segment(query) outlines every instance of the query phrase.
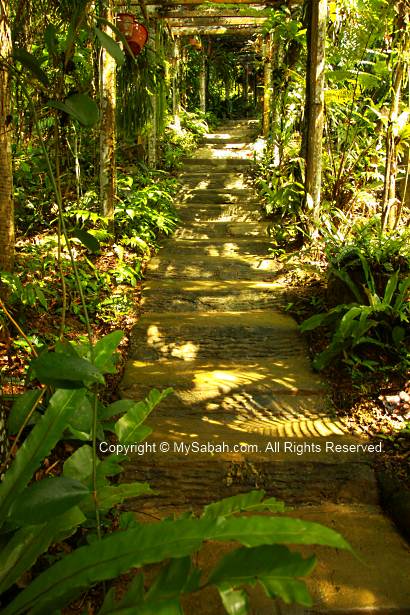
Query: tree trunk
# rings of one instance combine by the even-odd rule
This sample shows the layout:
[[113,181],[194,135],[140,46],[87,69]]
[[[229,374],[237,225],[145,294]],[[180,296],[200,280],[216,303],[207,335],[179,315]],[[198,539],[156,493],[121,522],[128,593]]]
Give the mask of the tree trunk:
[[[12,271],[14,262],[14,216],[13,193],[11,142],[12,129],[11,124],[9,71],[6,66],[0,63],[0,270]],[[9,18],[9,3],[5,0],[0,0],[0,60],[10,61],[12,48]]]
[[388,123],[386,133],[386,158],[384,184],[382,202],[382,227],[391,229],[397,226],[401,210],[400,202],[396,193],[396,181],[398,169],[397,138],[397,120],[399,116],[402,83],[404,74],[406,59],[409,49],[409,37],[406,25],[406,0],[401,0],[397,5],[397,12],[396,25],[397,39],[396,48],[398,52],[397,57],[397,62],[393,70],[392,90],[392,98],[389,111]]
[[264,71],[263,110],[263,134],[265,138],[269,135],[271,127],[271,114],[272,92],[272,45],[271,36],[267,34],[263,47]]
[[200,89],[199,93],[200,97],[200,109],[202,113],[206,114],[206,87],[207,83],[206,66],[206,56],[203,48],[202,50],[201,57],[200,75],[199,73]]
[[[114,58],[102,47],[100,53],[100,112],[101,116],[100,123],[100,199],[102,215],[109,219],[109,225],[113,230],[116,186],[116,162],[115,158],[116,140],[116,66]],[[113,23],[113,7],[112,0],[107,0],[104,8],[102,17]],[[106,25],[100,26],[109,36],[111,31]]]
[[[10,77],[7,67],[2,64],[2,60],[10,61],[12,49],[9,15],[9,3],[5,0],[0,0],[0,270],[7,271],[12,271],[14,263],[14,214],[12,168],[11,141]],[[6,413],[0,396],[0,481],[3,473],[2,467],[8,453],[8,443],[6,425]],[[3,292],[0,284],[0,294]]]
[[305,189],[307,197],[307,209],[311,210],[309,226],[318,225],[320,217],[321,180],[322,172],[322,145],[324,125],[324,93],[325,71],[325,56],[327,13],[327,0],[311,0],[310,45],[308,51],[308,70],[306,74],[306,92],[308,116],[306,147],[306,166]]

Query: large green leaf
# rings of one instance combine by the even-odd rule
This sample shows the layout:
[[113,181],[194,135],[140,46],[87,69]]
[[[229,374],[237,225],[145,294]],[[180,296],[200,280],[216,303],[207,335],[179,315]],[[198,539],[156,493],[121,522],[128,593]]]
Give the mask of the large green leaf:
[[133,577],[124,596],[118,601],[115,600],[115,589],[111,588],[107,593],[102,607],[97,615],[106,615],[109,613],[117,613],[127,608],[132,608],[138,604],[142,604],[144,595],[144,577],[142,573],[140,573]]
[[233,588],[229,583],[223,584],[223,583],[218,586],[218,590],[223,604],[228,614],[229,615],[248,615],[248,597],[245,591],[246,590]]
[[84,359],[60,353],[47,352],[42,354],[37,359],[33,360],[31,365],[34,372],[39,381],[45,384],[56,386],[63,388],[80,388],[89,383],[105,383],[104,377],[98,368],[88,361]]
[[217,584],[228,582],[234,585],[238,585],[255,582],[259,577],[281,577],[288,578],[304,576],[310,573],[315,564],[315,557],[304,559],[299,553],[290,551],[285,545],[268,545],[264,544],[254,548],[241,547],[225,555],[208,577],[208,583]]
[[172,559],[164,566],[150,588],[147,594],[147,599],[150,600],[160,599],[169,596],[175,596],[182,593],[190,576],[191,566],[191,557],[187,556],[182,558]]
[[351,550],[350,546],[342,536],[333,530],[318,523],[285,517],[274,517],[254,515],[250,517],[228,517],[218,523],[211,535],[207,536],[209,539],[226,541],[237,540],[244,545],[250,547],[266,544],[316,544]]
[[115,423],[115,432],[118,439],[122,444],[133,443],[138,442],[144,439],[153,431],[148,427],[142,424],[153,409],[166,397],[173,391],[169,388],[162,391],[156,389],[152,389],[145,400],[136,403],[128,408],[125,414]]
[[165,559],[183,557],[197,551],[204,540],[235,540],[249,546],[287,542],[293,544],[322,544],[350,550],[348,543],[336,532],[319,524],[285,517],[252,516],[252,517],[215,519],[182,519],[174,521],[167,520],[153,524],[142,524],[135,528],[113,534],[89,546],[79,548],[41,574],[4,609],[2,615],[17,615],[30,610],[31,615],[41,615],[49,610],[57,609],[80,594],[84,589],[97,582],[114,578],[131,568],[162,561]]
[[313,606],[313,601],[305,584],[302,580],[294,579],[278,578],[274,577],[265,577],[260,580],[268,596],[273,599],[280,597],[285,603],[290,604],[295,603],[307,607]]
[[259,511],[268,510],[272,512],[284,512],[285,507],[283,503],[273,498],[263,500],[265,493],[263,490],[259,490],[233,496],[221,500],[206,506],[202,516],[209,518],[216,518],[220,516],[228,516],[240,511]]
[[0,594],[2,593],[22,577],[25,572],[31,568],[41,554],[46,552],[53,543],[60,539],[62,532],[65,537],[70,534],[86,519],[79,509],[75,507],[44,524],[40,525],[30,525],[20,529],[15,533],[4,548],[0,552]]
[[94,253],[98,253],[100,249],[100,244],[98,240],[92,235],[88,232],[83,229],[79,228],[75,228],[72,232],[72,236],[78,239],[90,252]]
[[89,398],[86,395],[76,407],[70,417],[68,427],[69,428],[90,434],[92,429],[93,415],[93,409],[92,404]]
[[97,104],[86,94],[74,94],[63,102],[55,101],[50,101],[48,105],[66,113],[79,122],[83,127],[92,127],[99,121],[99,112]]
[[241,585],[254,584],[259,580],[263,581],[266,591],[271,591],[271,597],[279,597],[287,603],[297,602],[306,606],[310,606],[312,602],[304,584],[296,578],[308,575],[315,566],[316,560],[314,556],[304,559],[299,553],[290,551],[287,547],[280,545],[263,545],[252,548],[240,548],[227,554],[218,564],[209,577],[208,582],[223,587],[226,592],[227,585],[233,589]]
[[15,459],[0,485],[0,524],[5,520],[9,509],[14,499],[26,486],[43,459],[48,455],[61,437],[70,414],[86,393],[85,389],[80,390],[57,390],[50,399],[49,405],[45,413],[34,427],[31,432],[18,451]]
[[153,493],[148,483],[138,482],[126,483],[118,485],[111,485],[103,487],[98,490],[98,497],[99,509],[104,512],[109,510],[120,504],[127,499],[137,497],[151,493]]
[[310,317],[301,323],[300,328],[300,332],[305,332],[310,331],[322,325],[324,322],[328,314],[322,313],[319,314],[316,314]]
[[42,615],[50,610],[59,608],[74,598],[91,585],[97,582],[117,577],[131,568],[161,561],[168,558],[183,557],[198,550],[205,536],[212,533],[212,529],[215,524],[215,520],[190,520],[164,521],[153,524],[142,524],[136,528],[113,534],[88,546],[82,547],[68,555],[35,578],[31,584],[19,594],[15,600],[3,610],[2,615],[16,615],[30,610],[31,615]]
[[100,369],[104,373],[116,373],[116,360],[117,356],[115,352],[124,335],[123,331],[117,330],[106,335],[97,342],[93,349],[93,361],[96,367]]
[[41,524],[65,512],[77,504],[89,494],[89,490],[81,482],[65,477],[54,477],[40,480],[25,488],[16,498],[10,508],[9,515],[12,521],[18,524],[31,524],[29,525]]
[[91,476],[92,472],[93,456],[93,452],[91,446],[87,445],[84,445],[79,448],[64,462],[63,471],[63,475],[66,477],[83,482],[87,482]]
[[99,29],[100,28],[95,27],[94,30],[97,37],[102,47],[106,49],[107,51],[114,59],[119,66],[123,65],[125,61],[125,55],[121,48],[115,40],[104,32]]
[[44,86],[49,87],[49,81],[47,76],[37,59],[30,53],[26,50],[22,48],[14,48],[13,52],[13,56],[14,60],[18,61],[34,75]]
[[[32,410],[42,393],[41,388],[27,391],[21,395],[19,395],[13,405],[8,418],[8,430],[10,434],[16,434],[23,425],[27,417]],[[38,419],[39,415],[36,411],[33,416]]]

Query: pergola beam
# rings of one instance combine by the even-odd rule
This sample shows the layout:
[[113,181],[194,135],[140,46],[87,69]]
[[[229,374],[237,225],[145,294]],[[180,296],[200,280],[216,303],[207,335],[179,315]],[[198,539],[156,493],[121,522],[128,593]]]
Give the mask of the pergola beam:
[[175,19],[166,17],[167,22],[171,28],[182,27],[188,27],[192,26],[196,27],[201,26],[246,26],[250,27],[262,25],[266,22],[266,17],[241,17],[237,16],[233,17],[219,17],[215,16],[207,17],[200,16],[202,17],[193,18]]
[[269,10],[264,8],[258,9],[256,15],[256,9],[249,9],[248,13],[245,7],[239,7],[236,9],[227,9],[223,7],[205,7],[203,8],[182,10],[177,8],[165,9],[161,12],[161,16],[168,18],[183,19],[206,17],[244,17],[248,18],[269,16]]
[[214,35],[219,36],[227,35],[250,36],[256,34],[258,31],[258,27],[250,27],[246,25],[244,26],[189,26],[171,27],[172,33],[176,36],[201,35],[208,36]]
[[[186,5],[195,5],[208,4],[203,0],[166,0],[163,2],[158,2],[158,0],[145,0],[145,4],[148,6],[154,5],[160,7],[170,7]],[[260,5],[271,6],[282,5],[284,4],[283,0],[235,0],[234,4],[253,5]],[[212,0],[212,3],[216,5],[221,4],[227,4],[225,0]]]

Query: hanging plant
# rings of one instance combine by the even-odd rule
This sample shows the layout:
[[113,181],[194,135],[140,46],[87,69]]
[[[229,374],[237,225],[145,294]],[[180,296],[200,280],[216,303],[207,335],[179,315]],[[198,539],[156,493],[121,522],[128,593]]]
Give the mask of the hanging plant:
[[147,28],[136,20],[135,16],[129,13],[120,13],[117,15],[118,27],[119,29],[126,39],[129,46],[134,55],[138,55],[142,50],[148,39],[148,32]]

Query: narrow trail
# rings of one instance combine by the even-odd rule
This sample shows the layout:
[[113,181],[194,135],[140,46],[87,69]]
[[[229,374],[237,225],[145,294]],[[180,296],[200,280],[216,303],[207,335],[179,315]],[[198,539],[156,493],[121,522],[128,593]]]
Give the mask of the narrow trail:
[[[362,451],[336,452],[337,445],[367,443],[349,435],[333,414],[324,382],[311,369],[308,353],[295,321],[276,308],[282,292],[277,261],[268,257],[269,238],[256,193],[246,182],[246,170],[252,163],[252,152],[249,148],[258,128],[253,121],[228,122],[217,134],[205,136],[203,146],[184,164],[178,205],[181,227],[149,263],[143,295],[143,314],[132,335],[131,353],[121,386],[122,397],[140,399],[152,388],[173,387],[174,393],[161,403],[147,422],[155,429],[149,442],[157,443],[157,452],[138,456],[127,466],[125,480],[147,480],[159,495],[135,501],[132,509],[162,516],[197,508],[217,499],[260,487],[296,509],[291,514],[301,518],[318,521],[341,532],[350,541],[361,560],[349,554],[315,547],[320,562],[308,583],[317,605],[311,610],[280,606],[272,611],[262,595],[253,595],[253,614],[274,613],[377,613],[381,615],[410,613],[410,556],[408,547],[379,508],[376,480],[370,456]],[[186,611],[191,615],[217,615],[224,612],[216,595],[211,593],[191,600]],[[205,567],[221,553],[213,545],[201,555]],[[181,443],[205,447],[203,452],[180,450]],[[162,454],[158,449],[160,441],[169,443],[170,451]]]

